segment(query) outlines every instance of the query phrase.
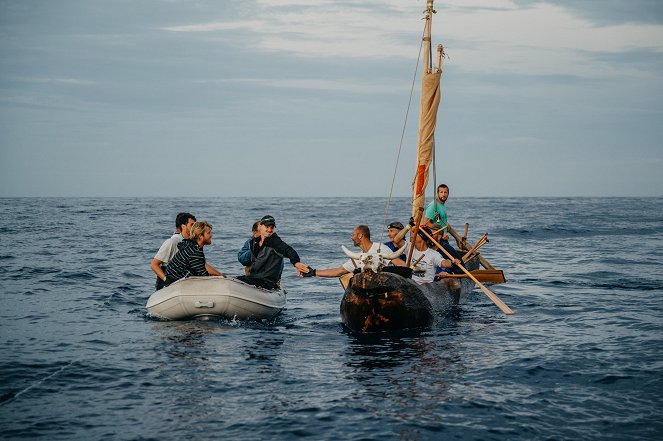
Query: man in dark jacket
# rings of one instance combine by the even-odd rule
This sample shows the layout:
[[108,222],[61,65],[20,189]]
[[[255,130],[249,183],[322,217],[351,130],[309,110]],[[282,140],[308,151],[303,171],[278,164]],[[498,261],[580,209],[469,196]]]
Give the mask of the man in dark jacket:
[[277,283],[280,279],[283,268],[283,258],[287,257],[299,272],[308,273],[308,265],[301,263],[298,253],[289,245],[282,240],[274,231],[276,226],[274,217],[266,215],[259,222],[259,237],[253,238],[250,243],[251,257],[251,276],[239,276],[238,279],[250,284],[270,290],[277,288]]

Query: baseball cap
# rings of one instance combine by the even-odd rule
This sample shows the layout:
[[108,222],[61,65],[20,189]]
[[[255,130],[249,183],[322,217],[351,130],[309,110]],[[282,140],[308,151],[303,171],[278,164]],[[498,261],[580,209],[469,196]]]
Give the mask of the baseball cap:
[[394,228],[400,230],[402,230],[404,227],[402,223],[398,222],[393,222],[388,225],[388,229]]
[[275,220],[273,216],[269,215],[266,215],[262,217],[260,221],[260,224],[268,226],[271,225],[275,226]]

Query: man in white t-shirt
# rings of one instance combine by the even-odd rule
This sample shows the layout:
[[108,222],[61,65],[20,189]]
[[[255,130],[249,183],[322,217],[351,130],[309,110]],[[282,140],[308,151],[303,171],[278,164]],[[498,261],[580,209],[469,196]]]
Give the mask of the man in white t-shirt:
[[162,244],[152,261],[150,267],[157,276],[155,288],[158,290],[164,286],[165,274],[165,267],[178,251],[177,245],[184,239],[189,237],[190,230],[197,219],[190,213],[183,212],[176,215],[176,230],[174,234]]
[[[436,268],[450,268],[455,264],[460,264],[460,260],[456,259],[453,262],[449,260],[443,259],[439,252],[429,248],[428,243],[428,238],[420,231],[415,238],[411,261],[413,270],[412,279],[417,284],[431,283],[435,280]],[[391,262],[397,266],[405,266],[405,262],[399,259],[395,259]],[[411,243],[412,242],[408,241],[405,255],[409,255]]]
[[[370,239],[370,229],[365,225],[360,225],[354,228],[351,236],[354,246],[359,247],[363,253],[377,253],[381,251],[388,252],[392,251],[387,246],[379,243],[373,243]],[[337,268],[315,270],[311,268],[308,273],[303,273],[299,272],[299,276],[308,277],[316,276],[319,277],[339,277],[349,273],[353,272],[355,268],[362,268],[363,264],[358,261],[354,261],[350,259]]]

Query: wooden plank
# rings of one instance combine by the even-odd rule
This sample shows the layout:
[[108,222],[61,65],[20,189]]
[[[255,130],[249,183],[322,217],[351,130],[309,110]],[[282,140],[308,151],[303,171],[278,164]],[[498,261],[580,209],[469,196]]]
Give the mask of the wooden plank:
[[[506,279],[504,275],[502,270],[475,270],[470,273],[478,280],[485,283],[490,283],[497,284],[506,282]],[[465,274],[447,274],[442,277],[447,278],[470,278]]]

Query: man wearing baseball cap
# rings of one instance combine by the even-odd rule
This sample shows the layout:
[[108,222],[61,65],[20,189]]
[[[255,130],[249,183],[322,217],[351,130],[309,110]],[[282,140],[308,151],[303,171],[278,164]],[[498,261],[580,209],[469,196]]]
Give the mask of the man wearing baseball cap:
[[[395,221],[388,225],[388,231],[387,235],[390,240],[384,243],[392,251],[396,251],[401,248],[407,243],[404,238],[406,233],[405,228],[401,222]],[[406,260],[406,256],[402,255],[400,259]]]
[[260,219],[258,227],[259,235],[251,240],[250,246],[251,256],[251,276],[239,276],[238,279],[250,284],[272,290],[277,288],[283,267],[283,257],[287,257],[295,268],[302,273],[306,273],[309,271],[308,266],[302,263],[296,250],[282,240],[274,231],[276,227],[275,218],[270,215],[265,215]]

